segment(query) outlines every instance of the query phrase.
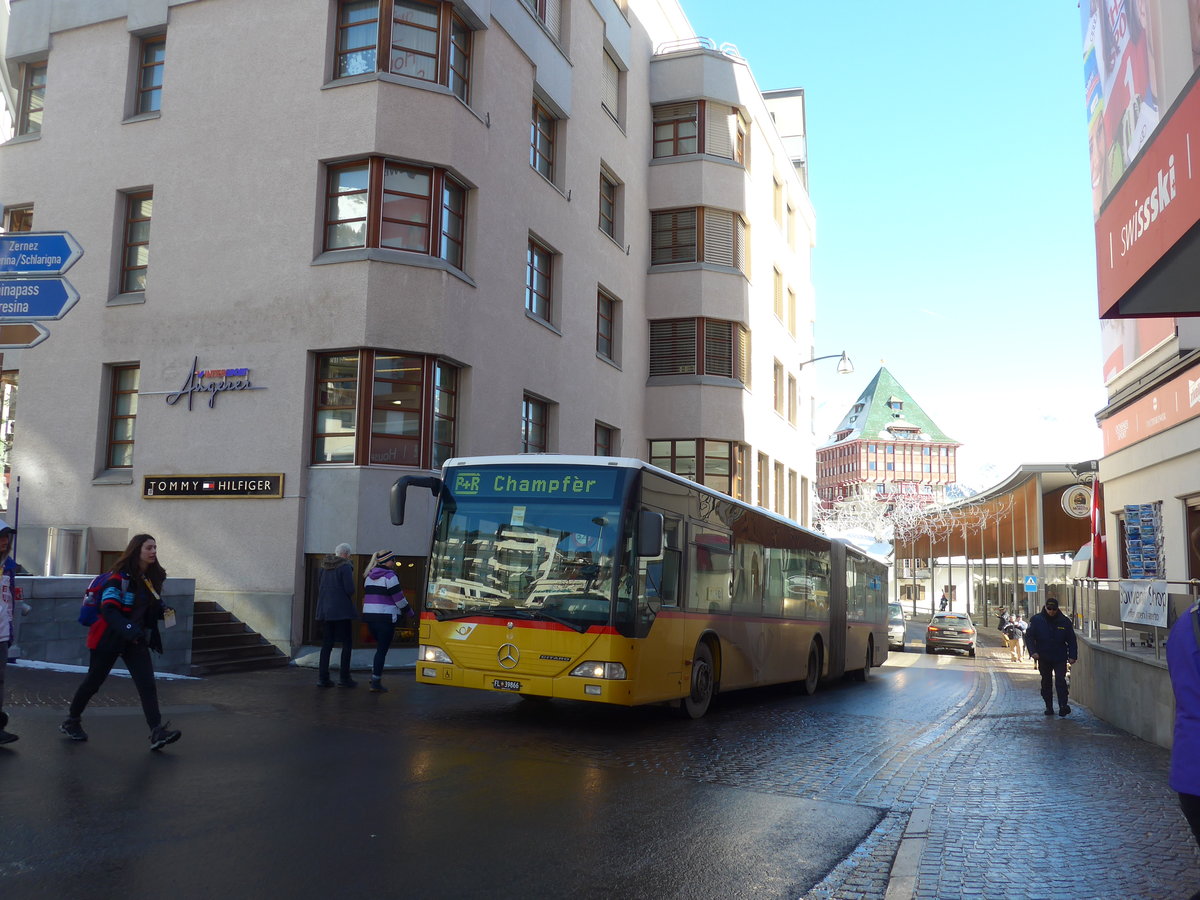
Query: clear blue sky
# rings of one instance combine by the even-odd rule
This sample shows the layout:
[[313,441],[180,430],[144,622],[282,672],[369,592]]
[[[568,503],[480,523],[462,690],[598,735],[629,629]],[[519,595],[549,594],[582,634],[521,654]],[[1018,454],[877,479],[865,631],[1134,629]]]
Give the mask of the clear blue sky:
[[985,3],[940,0],[904,4],[879,0],[680,0],[698,35],[737,45],[761,89],[805,88],[809,142],[809,186],[816,212],[817,238],[813,258],[817,355],[847,350],[856,367],[855,375],[837,376],[832,361],[819,363],[818,437],[824,440],[882,363],[947,434],[960,442],[960,478],[978,488],[997,482],[1023,462],[1072,462],[1100,455],[1100,438],[1093,414],[1104,404],[1096,291],[1089,162],[1084,108],[1080,16],[1075,0],[1019,0]]

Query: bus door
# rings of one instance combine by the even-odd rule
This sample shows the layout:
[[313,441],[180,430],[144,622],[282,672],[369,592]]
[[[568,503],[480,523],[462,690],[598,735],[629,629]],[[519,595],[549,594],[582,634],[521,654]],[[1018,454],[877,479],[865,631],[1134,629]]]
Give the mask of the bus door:
[[684,622],[680,614],[682,591],[681,582],[684,532],[681,519],[665,515],[664,520],[664,548],[662,556],[655,558],[640,558],[638,565],[638,576],[635,596],[636,612],[634,631],[637,642],[637,672],[632,674],[636,680],[636,700],[643,701],[681,696],[684,652],[682,637]]
[[830,572],[828,581],[829,603],[829,637],[827,677],[834,678],[844,674],[846,665],[846,650],[848,630],[847,611],[848,590],[847,556],[844,542],[835,540],[831,542]]

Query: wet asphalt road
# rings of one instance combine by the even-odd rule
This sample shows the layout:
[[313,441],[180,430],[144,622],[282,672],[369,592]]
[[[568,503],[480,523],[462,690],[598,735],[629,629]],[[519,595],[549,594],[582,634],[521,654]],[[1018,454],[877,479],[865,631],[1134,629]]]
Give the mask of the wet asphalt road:
[[[919,896],[1026,897],[1027,876],[987,873],[988,841],[1032,846],[1049,831],[1078,849],[1079,814],[1071,805],[1103,771],[1064,796],[1063,823],[1014,817],[1003,805],[1021,797],[989,787],[996,760],[1015,767],[1048,740],[1136,777],[1147,804],[1137,813],[1157,852],[1172,851],[1177,865],[1163,884],[1185,883],[1191,876],[1187,842],[1175,839],[1163,789],[1166,754],[1086,717],[1045,722],[1024,710],[1038,700],[1029,669],[1006,671],[992,659],[899,652],[869,683],[832,682],[809,698],[778,688],[727,695],[699,722],[683,721],[657,708],[629,710],[568,703],[530,704],[511,696],[419,685],[406,672],[389,675],[390,693],[315,688],[313,672],[298,668],[159,683],[165,714],[185,732],[182,742],[152,754],[131,684],[111,678],[84,719],[92,740],[74,745],[56,730],[79,675],[10,668],[8,710],[21,741],[0,750],[0,897],[258,897],[881,897],[909,812],[932,807],[931,843]],[[1122,889],[1117,871],[1114,892],[1080,893],[1053,885],[1029,896],[1176,896],[1155,886],[1144,894]],[[1127,867],[1128,833],[1108,828],[1115,848],[1094,864]]]

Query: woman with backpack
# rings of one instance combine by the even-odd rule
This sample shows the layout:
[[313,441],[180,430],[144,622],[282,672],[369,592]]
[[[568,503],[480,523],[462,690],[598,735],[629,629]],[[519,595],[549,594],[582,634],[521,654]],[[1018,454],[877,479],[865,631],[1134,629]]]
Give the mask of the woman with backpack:
[[147,724],[150,728],[150,749],[155,751],[180,739],[181,732],[162,722],[158,703],[151,649],[162,654],[162,643],[157,624],[166,614],[160,595],[167,574],[158,561],[156,540],[149,534],[138,534],[133,537],[120,557],[110,570],[101,595],[99,618],[88,630],[89,668],[70,705],[68,716],[59,729],[74,741],[87,741],[88,737],[81,724],[81,717],[88,703],[106,679],[117,659],[123,660],[138,692]]

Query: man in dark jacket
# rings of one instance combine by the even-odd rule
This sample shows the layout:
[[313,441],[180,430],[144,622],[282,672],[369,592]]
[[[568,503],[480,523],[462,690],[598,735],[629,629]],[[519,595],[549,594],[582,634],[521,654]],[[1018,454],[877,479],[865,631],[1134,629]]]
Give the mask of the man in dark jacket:
[[324,624],[324,635],[319,657],[318,687],[332,687],[334,683],[329,676],[329,661],[335,641],[342,643],[338,686],[352,688],[358,684],[350,677],[353,636],[353,621],[357,615],[357,608],[354,600],[355,584],[350,544],[342,543],[337,546],[334,553],[326,556],[322,563],[315,618]]
[[1060,612],[1058,602],[1055,598],[1048,598],[1042,611],[1031,618],[1025,633],[1025,645],[1032,659],[1036,661],[1041,675],[1041,694],[1045,704],[1044,715],[1053,715],[1053,691],[1057,692],[1060,716],[1067,716],[1071,711],[1068,701],[1067,666],[1077,660],[1077,643],[1073,627],[1068,617]]

